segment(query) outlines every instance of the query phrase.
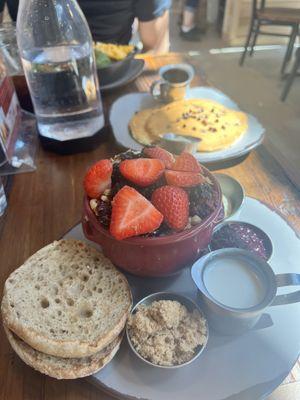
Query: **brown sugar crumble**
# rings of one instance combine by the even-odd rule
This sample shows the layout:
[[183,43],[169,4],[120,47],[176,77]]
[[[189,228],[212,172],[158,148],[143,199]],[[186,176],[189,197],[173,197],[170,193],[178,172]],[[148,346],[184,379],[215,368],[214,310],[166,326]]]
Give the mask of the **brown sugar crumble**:
[[144,358],[154,364],[168,366],[180,365],[192,359],[197,348],[204,345],[207,340],[207,333],[205,320],[196,309],[190,313],[186,307],[177,301],[166,300],[154,301],[149,307],[142,305],[138,307],[136,313],[130,316],[128,322],[128,332],[132,343],[137,352]]

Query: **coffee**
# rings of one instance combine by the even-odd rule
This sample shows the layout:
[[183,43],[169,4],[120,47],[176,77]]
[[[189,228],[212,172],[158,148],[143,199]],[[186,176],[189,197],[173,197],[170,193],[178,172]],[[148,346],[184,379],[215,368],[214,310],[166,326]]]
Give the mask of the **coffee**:
[[194,76],[194,71],[193,67],[188,64],[170,64],[164,66],[159,70],[160,80],[153,82],[151,89],[150,89],[154,99],[161,101],[168,102],[176,101],[184,99],[186,95],[186,91],[188,88],[190,83]]
[[173,68],[175,69],[170,69],[166,71],[162,74],[163,79],[171,83],[182,83],[186,82],[189,78],[189,76],[187,72],[183,70],[178,68]]

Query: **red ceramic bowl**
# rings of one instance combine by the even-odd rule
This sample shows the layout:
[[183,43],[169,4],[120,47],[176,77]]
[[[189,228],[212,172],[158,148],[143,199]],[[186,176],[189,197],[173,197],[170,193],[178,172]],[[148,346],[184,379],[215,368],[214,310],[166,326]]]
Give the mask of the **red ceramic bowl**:
[[84,197],[83,215],[82,222],[84,234],[89,240],[93,241],[102,246],[103,253],[117,266],[126,271],[138,276],[158,277],[171,275],[188,265],[194,263],[199,256],[200,252],[206,248],[211,239],[213,229],[222,218],[222,201],[221,190],[219,184],[212,174],[204,168],[205,175],[209,177],[217,189],[218,195],[218,204],[213,213],[199,224],[185,231],[161,237],[136,237],[123,240],[117,240],[110,234],[108,230],[102,227],[90,207],[88,198]]

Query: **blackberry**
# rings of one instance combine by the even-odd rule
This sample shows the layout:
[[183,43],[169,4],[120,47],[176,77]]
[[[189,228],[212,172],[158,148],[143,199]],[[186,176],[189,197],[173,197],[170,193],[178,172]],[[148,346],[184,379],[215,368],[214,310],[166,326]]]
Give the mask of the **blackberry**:
[[111,196],[112,199],[122,187],[126,185],[131,186],[132,186],[129,181],[124,178],[119,171],[119,169],[115,170],[117,171],[113,171],[112,177]]
[[167,184],[164,176],[163,176],[160,178],[155,182],[151,185],[143,188],[139,187],[135,187],[141,194],[149,200],[151,200],[152,195],[154,191],[158,188]]
[[190,201],[189,212],[190,216],[198,215],[202,219],[206,218],[216,209],[217,205],[217,192],[211,184],[207,183],[203,183],[203,184],[190,188],[186,190],[189,196]]
[[156,230],[150,233],[148,233],[140,236],[145,237],[159,237],[168,235],[172,233],[172,230],[163,222],[160,227]]
[[97,214],[97,218],[103,227],[108,229],[110,224],[112,207],[111,206],[111,201],[105,201],[99,200],[98,203],[96,210]]

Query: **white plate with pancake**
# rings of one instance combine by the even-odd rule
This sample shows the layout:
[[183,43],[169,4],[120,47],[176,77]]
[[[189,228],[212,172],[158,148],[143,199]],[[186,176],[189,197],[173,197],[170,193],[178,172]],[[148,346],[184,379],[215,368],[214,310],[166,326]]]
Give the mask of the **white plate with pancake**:
[[[128,127],[131,119],[134,114],[139,111],[157,106],[158,104],[149,93],[133,93],[122,96],[114,102],[111,108],[109,117],[114,136],[118,144],[126,148],[130,148],[136,150],[141,150],[143,145],[139,143],[132,137]],[[232,145],[226,149],[210,152],[197,152],[196,156],[201,163],[210,163],[223,161],[243,156],[261,144],[264,138],[264,129],[257,119],[251,115],[247,114],[248,120],[248,128],[245,134]],[[212,100],[234,110],[240,110],[237,104],[222,92],[216,89],[207,87],[194,87],[189,90],[186,98],[189,99],[195,98]]]

